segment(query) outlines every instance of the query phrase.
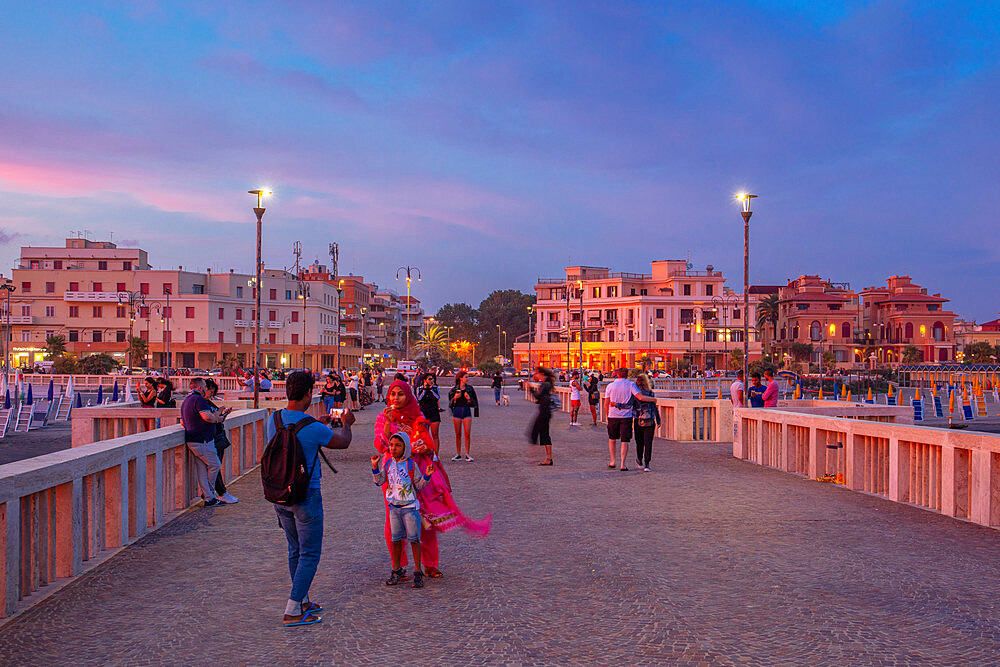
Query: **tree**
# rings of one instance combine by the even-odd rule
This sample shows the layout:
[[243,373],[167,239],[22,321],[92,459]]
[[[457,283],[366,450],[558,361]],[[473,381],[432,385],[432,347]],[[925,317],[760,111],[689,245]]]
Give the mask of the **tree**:
[[478,364],[477,368],[485,375],[490,376],[494,375],[497,371],[502,371],[501,365],[491,359],[487,359]]
[[742,369],[744,356],[742,349],[734,349],[729,352],[728,365],[729,370],[737,370]]
[[834,352],[827,350],[822,353],[822,358],[824,366],[826,369],[831,371],[835,369],[837,361]]
[[814,347],[812,344],[795,342],[790,345],[790,353],[795,361],[808,361],[812,355]]
[[236,355],[232,353],[224,353],[219,366],[226,375],[235,375],[235,372],[242,367],[244,362],[243,355]]
[[902,355],[902,362],[908,364],[913,364],[921,362],[921,355],[919,350],[916,346],[911,344],[906,346],[903,350]]
[[636,360],[640,363],[642,373],[643,372],[646,372],[647,369],[653,365],[653,361],[651,357],[647,355],[643,355]]
[[128,357],[133,365],[138,364],[143,364],[146,360],[148,349],[147,342],[142,338],[134,335],[129,342],[127,353]]
[[116,368],[120,367],[120,363],[111,356],[104,353],[96,353],[83,358],[79,363],[79,369],[82,374],[95,375],[100,375],[107,374]]
[[771,294],[760,301],[757,306],[757,329],[763,331],[766,324],[770,324],[772,328],[772,332],[771,341],[777,340],[776,327],[779,317],[778,294]]
[[52,372],[56,374],[75,374],[79,373],[79,367],[76,358],[71,356],[62,356],[55,360],[52,367]]
[[413,349],[419,354],[423,354],[428,357],[434,355],[443,356],[448,350],[447,331],[440,325],[429,326],[425,331],[420,333],[417,340],[413,345]]
[[457,303],[455,304],[446,304],[440,308],[435,318],[443,328],[452,327],[450,334],[450,341],[460,340],[478,341],[478,324],[479,314],[477,310],[467,303]]
[[772,363],[759,360],[754,360],[748,364],[748,372],[751,376],[756,373],[762,375],[766,370],[773,373],[777,370]]
[[507,350],[509,351],[518,337],[526,333],[528,329],[528,315],[527,306],[535,304],[535,296],[523,293],[518,290],[496,290],[482,301],[478,310],[478,340],[482,345],[481,349],[491,356],[498,347],[498,323],[501,330],[507,332]]
[[46,337],[46,344],[45,355],[54,361],[62,357],[67,352],[66,343],[66,338],[62,335],[53,335]]
[[979,341],[965,346],[963,352],[963,363],[968,364],[982,364],[993,363],[998,351],[996,348],[986,341]]

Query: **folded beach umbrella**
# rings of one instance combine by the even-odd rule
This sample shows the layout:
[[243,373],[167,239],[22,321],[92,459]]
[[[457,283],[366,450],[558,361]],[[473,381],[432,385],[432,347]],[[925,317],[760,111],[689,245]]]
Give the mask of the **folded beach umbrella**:
[[27,391],[26,404],[30,405],[33,403],[33,399],[32,388],[31,384],[29,382],[27,389]]
[[99,384],[97,395],[97,404],[100,405],[103,401],[103,386]]
[[9,390],[5,390],[4,395],[5,393],[4,409],[8,410],[11,408],[11,404]]
[[134,401],[134,399],[131,388],[131,378],[127,378],[126,384],[123,398],[124,402],[130,402]]
[[112,390],[112,395],[111,402],[115,403],[119,401],[119,388],[118,383],[116,378]]
[[48,387],[47,396],[47,401],[52,402],[54,399],[54,380],[50,378],[50,382]]
[[79,392],[78,394],[77,392],[76,397],[75,407],[81,408],[82,406],[82,396]]

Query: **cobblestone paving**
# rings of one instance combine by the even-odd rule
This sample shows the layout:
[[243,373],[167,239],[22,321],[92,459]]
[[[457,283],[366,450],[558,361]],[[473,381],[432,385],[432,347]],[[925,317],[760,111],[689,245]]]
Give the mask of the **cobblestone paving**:
[[[1000,532],[733,460],[726,445],[655,442],[652,473],[608,471],[603,429],[567,427],[565,414],[557,416],[554,428],[556,467],[536,468],[538,452],[525,444],[524,432],[533,408],[515,396],[509,409],[487,405],[474,426],[474,463],[447,463],[459,501],[474,516],[494,511],[494,532],[484,542],[456,533],[441,538],[443,580],[430,580],[424,591],[381,585],[390,570],[382,536],[382,501],[367,472],[373,411],[364,411],[352,449],[338,454],[340,475],[325,474],[326,543],[312,598],[326,606],[322,625],[291,630],[279,627],[288,588],[284,538],[253,474],[233,486],[242,501],[234,507],[195,510],[113,558],[0,629],[0,664],[251,664],[388,663],[404,657],[413,663],[606,664],[995,664],[1000,662]],[[445,454],[454,448],[449,422],[442,428]]]
[[0,465],[71,448],[71,428],[69,422],[54,422],[50,425],[27,432],[13,432],[13,424],[4,438],[0,439]]

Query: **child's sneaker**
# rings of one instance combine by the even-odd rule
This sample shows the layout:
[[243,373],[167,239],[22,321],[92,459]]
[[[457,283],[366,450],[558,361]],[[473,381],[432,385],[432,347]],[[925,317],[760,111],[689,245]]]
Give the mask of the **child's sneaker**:
[[455,461],[461,461],[462,459],[461,455],[459,454],[457,454],[450,460]]
[[424,572],[417,570],[414,574],[412,588],[424,588]]
[[394,586],[400,583],[404,578],[404,569],[400,568],[391,572],[390,578],[386,580],[385,585],[388,586]]

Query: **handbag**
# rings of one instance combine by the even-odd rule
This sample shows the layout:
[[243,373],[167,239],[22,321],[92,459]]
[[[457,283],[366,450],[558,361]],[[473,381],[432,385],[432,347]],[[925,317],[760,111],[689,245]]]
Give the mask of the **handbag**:
[[217,450],[224,450],[230,447],[232,443],[228,437],[226,429],[221,427],[217,429],[214,440]]
[[643,417],[638,419],[638,425],[641,427],[646,428],[654,425],[655,422],[654,419],[650,418]]

